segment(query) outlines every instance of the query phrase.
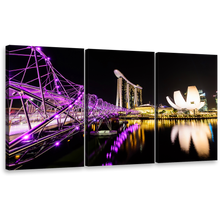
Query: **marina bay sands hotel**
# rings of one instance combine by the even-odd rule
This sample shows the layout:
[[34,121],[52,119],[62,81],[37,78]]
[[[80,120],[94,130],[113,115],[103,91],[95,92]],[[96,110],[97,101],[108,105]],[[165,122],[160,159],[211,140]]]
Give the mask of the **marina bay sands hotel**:
[[116,102],[116,106],[118,106],[130,109],[142,105],[142,87],[138,86],[140,85],[135,85],[128,80],[119,70],[114,70],[114,73],[118,79],[117,80],[117,91]]

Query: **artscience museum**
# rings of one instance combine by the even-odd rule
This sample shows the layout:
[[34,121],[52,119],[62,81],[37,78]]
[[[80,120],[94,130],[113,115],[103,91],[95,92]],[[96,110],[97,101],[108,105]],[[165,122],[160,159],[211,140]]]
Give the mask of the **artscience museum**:
[[198,110],[204,106],[205,104],[205,102],[201,102],[200,100],[200,96],[198,91],[196,87],[197,86],[188,86],[186,100],[183,96],[179,90],[178,91],[174,91],[173,98],[174,98],[174,102],[169,96],[166,97],[167,101],[170,105],[171,106],[176,109],[179,110],[187,109],[188,110]]

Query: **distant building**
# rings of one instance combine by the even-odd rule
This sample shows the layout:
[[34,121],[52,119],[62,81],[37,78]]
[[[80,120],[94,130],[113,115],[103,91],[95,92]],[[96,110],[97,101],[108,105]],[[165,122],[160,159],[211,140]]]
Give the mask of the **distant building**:
[[218,107],[218,103],[217,92],[216,90],[216,94],[212,96],[215,98],[216,106],[216,110]]
[[[138,110],[140,113],[145,114],[155,114],[155,106],[150,104],[144,104],[142,105],[141,105],[137,107],[135,107],[135,110]],[[160,104],[159,105],[157,108],[157,112],[160,113],[162,112],[166,114],[168,113],[169,114],[173,112],[173,108],[171,107]]]
[[200,101],[205,103],[203,107],[198,110],[203,112],[204,111],[208,111],[208,106],[206,97],[206,93],[203,93],[203,90],[198,90],[200,97]]
[[165,111],[164,113],[173,113],[174,108],[164,105],[160,104],[159,105],[157,108],[157,112],[159,113]]
[[[203,93],[203,90],[198,90],[199,95],[200,97],[200,101],[205,103],[203,107],[198,110],[200,111],[204,112],[202,111],[208,111],[208,105],[206,97],[206,93]],[[184,92],[184,99],[186,99],[187,95],[187,91],[185,94]]]
[[154,105],[146,104],[142,104],[144,105],[141,105],[137,107],[135,107],[135,110],[137,110],[143,114],[154,114],[155,109]]
[[117,80],[117,89],[116,106],[118,106],[130,109],[141,105],[142,103],[142,87],[138,85],[135,85],[128,80],[126,78],[119,70],[114,70],[114,73],[118,79]]

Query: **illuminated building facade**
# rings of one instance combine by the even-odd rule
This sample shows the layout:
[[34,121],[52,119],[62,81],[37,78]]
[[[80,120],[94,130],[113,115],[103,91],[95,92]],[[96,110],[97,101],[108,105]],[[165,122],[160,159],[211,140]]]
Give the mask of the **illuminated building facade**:
[[216,94],[212,96],[215,98],[216,106],[216,110],[218,107],[218,103],[217,92],[216,90]]
[[127,108],[129,109],[134,108],[141,105],[142,103],[142,87],[138,86],[140,85],[135,85],[128,80],[126,78],[119,70],[114,70],[114,73],[118,79],[117,80],[117,91],[116,102],[116,106]]
[[[153,105],[147,104],[142,105],[134,108],[136,109],[134,110],[138,110],[140,113],[145,114],[155,114],[155,106]],[[173,108],[171,107],[169,107],[161,104],[157,107],[157,111],[158,113],[164,111],[164,113],[168,113],[168,114],[173,112]]]
[[185,99],[179,90],[174,92],[174,102],[168,95],[166,98],[168,103],[174,108],[178,110],[185,110],[183,109],[190,110],[198,110],[202,108],[205,104],[205,102],[201,102],[200,97],[199,91],[197,90],[196,86],[188,86],[186,98],[186,101]]
[[147,104],[143,104],[145,105],[141,105],[137,107],[135,107],[135,110],[137,110],[141,113],[152,114],[154,114],[155,108],[153,105]]
[[203,107],[198,110],[200,111],[208,111],[208,106],[206,97],[206,93],[203,93],[203,90],[198,90],[200,97],[201,102],[204,102],[205,103]]

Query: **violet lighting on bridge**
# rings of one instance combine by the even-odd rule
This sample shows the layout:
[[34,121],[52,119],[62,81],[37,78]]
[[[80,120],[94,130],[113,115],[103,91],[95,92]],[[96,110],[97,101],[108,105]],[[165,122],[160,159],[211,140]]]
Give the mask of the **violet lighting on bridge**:
[[29,135],[25,135],[23,138],[25,140],[27,140],[31,137]]
[[56,142],[55,145],[55,146],[59,146],[60,144],[60,142]]
[[[35,59],[32,61],[36,63],[29,62],[33,56],[33,51],[27,52],[27,47],[19,49],[19,53],[15,54],[15,50],[7,50],[8,52],[7,56],[13,55],[13,57],[19,56],[20,58],[25,57],[23,68],[16,68],[12,69],[8,68],[7,72],[8,74],[13,72],[13,76],[7,82],[9,85],[9,103],[16,99],[20,101],[20,96],[16,96],[16,93],[22,91],[24,95],[24,99],[33,99],[42,104],[39,106],[33,102],[29,104],[24,118],[24,114],[23,114],[21,123],[28,123],[27,129],[22,126],[16,131],[18,135],[22,132],[22,134],[15,139],[7,143],[9,155],[19,147],[21,154],[25,155],[27,150],[31,152],[34,147],[39,148],[39,151],[33,152],[33,156],[31,159],[21,156],[21,161],[10,162],[9,166],[19,165],[27,162],[35,158],[40,154],[42,154],[52,147],[60,145],[61,141],[65,139],[67,134],[72,133],[74,134],[79,132],[79,130],[83,129],[84,115],[80,114],[80,121],[78,113],[83,113],[84,87],[83,85],[76,84],[67,79],[58,72],[53,66],[51,62],[47,62],[51,59],[45,55],[41,47],[28,47],[31,51],[31,49],[35,50]],[[93,94],[87,94],[86,98],[88,98],[88,111],[89,123],[103,119],[112,117],[113,115],[126,114],[133,112],[135,110],[118,107],[104,101]],[[44,128],[50,124],[53,126],[61,126],[57,129],[51,129],[50,132],[45,132]],[[117,143],[115,143],[115,151],[117,151],[124,139],[117,139]],[[61,118],[61,114],[66,116],[64,120],[58,125],[56,119]],[[28,70],[36,68],[37,74],[33,74]],[[21,140],[27,140],[31,138],[30,146],[27,147],[27,142]],[[18,114],[15,118],[18,123],[21,120],[20,116]],[[41,60],[45,60],[45,65],[41,65]],[[33,118],[40,118],[37,122],[34,122]],[[64,123],[66,119],[74,123]],[[108,153],[108,158],[112,158],[112,153]],[[12,123],[11,128],[18,125]],[[74,108],[76,111],[70,111],[70,108]],[[53,138],[56,138],[57,142],[54,142]],[[14,117],[14,115],[9,115],[9,117]],[[26,75],[29,76],[26,81]],[[30,59],[26,59],[28,55]],[[40,143],[44,143],[43,147]],[[15,135],[11,133],[8,135]],[[59,87],[61,89],[57,91]]]

